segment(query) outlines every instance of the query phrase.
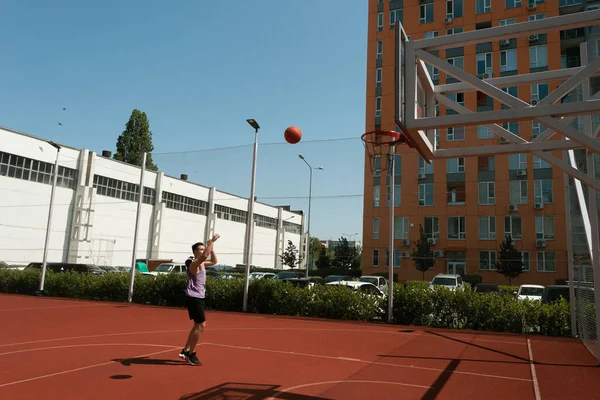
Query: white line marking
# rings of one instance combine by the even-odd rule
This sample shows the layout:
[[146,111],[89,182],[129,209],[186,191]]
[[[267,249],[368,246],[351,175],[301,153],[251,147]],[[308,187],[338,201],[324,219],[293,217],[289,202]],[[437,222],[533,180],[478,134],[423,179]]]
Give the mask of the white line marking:
[[[425,334],[424,332],[418,333],[410,333],[393,331],[375,330],[339,329],[311,328],[276,328],[254,327],[250,328],[240,327],[234,327],[232,328],[209,328],[208,331],[264,330],[280,330],[285,331],[289,330],[302,331],[316,331],[339,332],[354,332],[380,334],[395,334],[413,336],[420,336],[428,338],[435,338],[442,339],[442,337]],[[110,333],[106,334],[88,335],[50,339],[4,344],[0,344],[0,347],[14,346],[59,341],[118,336],[149,334],[168,333],[189,332],[189,329],[164,330],[132,332]],[[507,341],[501,341],[472,338],[464,338],[474,341],[479,341],[497,343],[502,343],[518,345],[525,345],[527,343]]]
[[[107,365],[118,362],[116,361],[107,361],[109,362],[100,363],[74,369],[62,371],[55,373],[34,377],[17,381],[0,384],[0,388],[41,379],[69,373],[93,368]],[[135,358],[146,357],[167,352],[180,347],[173,347],[167,350],[163,350],[134,357]]]
[[26,308],[22,308],[4,309],[0,309],[0,312],[5,311],[14,311],[33,310],[41,310],[58,309],[69,308],[90,307],[105,307],[108,305],[102,304],[96,304],[98,305],[93,304],[89,305],[90,304],[86,305],[82,305],[62,306],[48,307]]
[[361,359],[345,357],[337,357],[337,359],[349,361],[353,361],[362,362],[362,360]]
[[536,400],[541,400],[541,396],[538,382],[534,363],[533,358],[532,348],[531,347],[530,340],[528,337],[527,342],[531,372],[535,397]]
[[167,347],[171,349],[175,346],[169,345],[154,344],[138,343],[99,343],[97,344],[83,344],[71,345],[57,346],[37,348],[17,350],[15,351],[0,353],[0,356],[37,351],[70,348],[83,347],[106,346],[134,346],[157,347]]
[[[267,352],[281,354],[303,356],[336,360],[347,361],[351,361],[341,359],[338,357],[328,356],[306,353],[302,353],[285,351],[268,349],[246,347],[207,342],[203,342],[204,345],[210,345],[222,347],[247,350]],[[357,361],[352,360],[351,362],[355,362],[372,365],[378,365],[413,369],[426,370],[440,372],[448,371],[445,369],[422,367],[416,367],[418,366],[378,362],[373,362],[361,360]],[[493,378],[520,381],[531,382],[531,379],[520,378],[496,375],[459,371],[454,371],[453,369],[452,374],[459,374]]]
[[318,382],[300,385],[295,386],[279,391],[274,395],[265,399],[266,400],[274,399],[279,398],[279,396],[283,394],[288,393],[293,390],[299,389],[312,386],[316,386],[332,384],[344,384],[348,383],[371,384],[386,384],[397,385],[427,389],[432,388],[429,386],[410,384],[397,382],[381,381],[357,380],[347,380],[345,381],[330,381]]

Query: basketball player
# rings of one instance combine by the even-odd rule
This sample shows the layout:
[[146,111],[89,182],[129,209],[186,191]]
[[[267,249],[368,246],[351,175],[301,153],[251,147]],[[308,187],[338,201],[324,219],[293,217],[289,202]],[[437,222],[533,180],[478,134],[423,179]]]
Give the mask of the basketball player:
[[[200,336],[203,332],[206,325],[206,320],[204,310],[204,303],[206,287],[206,267],[211,266],[217,263],[217,257],[213,250],[214,242],[219,239],[219,235],[215,234],[212,239],[208,241],[206,247],[203,243],[199,242],[192,245],[193,256],[190,256],[185,263],[187,270],[188,283],[185,291],[186,301],[189,317],[194,323],[185,346],[180,353],[179,357],[187,361],[192,365],[202,365],[196,355],[195,349],[199,340]],[[210,257],[210,261],[206,260]]]

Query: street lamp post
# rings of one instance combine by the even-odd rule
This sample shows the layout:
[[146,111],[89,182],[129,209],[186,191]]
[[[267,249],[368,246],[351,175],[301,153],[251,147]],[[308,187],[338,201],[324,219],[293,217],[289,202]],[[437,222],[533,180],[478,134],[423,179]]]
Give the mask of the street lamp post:
[[39,289],[36,293],[36,295],[43,296],[44,294],[44,287],[47,262],[48,249],[51,229],[52,221],[52,217],[55,193],[56,185],[57,184],[59,155],[61,148],[61,146],[51,141],[47,142],[57,150],[56,157],[53,174],[53,181],[51,191],[49,210],[48,214],[47,225],[43,255],[42,270],[42,274],[40,282]]
[[254,225],[253,216],[255,191],[256,165],[257,161],[258,141],[258,132],[260,128],[259,124],[253,119],[247,119],[248,124],[255,129],[254,145],[252,166],[251,187],[248,209],[248,214],[245,245],[245,255],[244,259],[245,267],[245,278],[243,304],[243,312],[247,311],[249,280],[251,257],[253,230]]
[[308,163],[303,155],[299,154],[299,158],[304,161],[309,168],[310,172],[309,185],[309,204],[308,213],[307,232],[306,255],[307,259],[305,276],[308,280],[309,274],[309,269],[311,260],[310,253],[310,229],[311,213],[312,191],[312,173],[313,169],[322,170],[324,169],[321,167],[313,167]]

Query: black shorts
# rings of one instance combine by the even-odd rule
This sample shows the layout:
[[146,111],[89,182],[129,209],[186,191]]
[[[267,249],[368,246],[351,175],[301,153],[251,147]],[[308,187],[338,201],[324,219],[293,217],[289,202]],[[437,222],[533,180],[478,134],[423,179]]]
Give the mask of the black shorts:
[[202,323],[206,321],[204,310],[204,299],[186,296],[186,306],[188,310],[189,319],[194,321],[196,323]]

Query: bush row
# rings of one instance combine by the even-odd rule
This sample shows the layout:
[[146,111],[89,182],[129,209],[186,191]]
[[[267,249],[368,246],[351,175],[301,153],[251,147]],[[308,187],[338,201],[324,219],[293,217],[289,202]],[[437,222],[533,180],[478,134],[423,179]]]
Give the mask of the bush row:
[[[570,332],[569,304],[564,300],[550,304],[517,300],[512,294],[514,287],[503,287],[502,293],[478,293],[471,290],[453,292],[445,288],[429,289],[428,282],[414,281],[403,285],[394,285],[393,322],[397,324],[519,333],[535,333],[552,336],[568,336]],[[376,321],[387,321],[387,299],[351,291],[340,286],[316,285],[312,288],[303,288],[272,280],[252,280],[249,286],[248,311],[254,313],[314,317],[345,320]],[[46,296],[122,302],[127,301],[129,274],[108,274],[101,276],[73,273],[53,273],[48,270],[45,283]],[[137,303],[180,307],[184,305],[183,291],[186,284],[186,275],[171,274],[154,277],[136,275],[133,301]],[[208,278],[206,305],[208,309],[226,311],[242,311],[244,282],[240,279],[221,280]],[[33,294],[39,286],[40,270],[0,270],[0,292],[7,293]]]

